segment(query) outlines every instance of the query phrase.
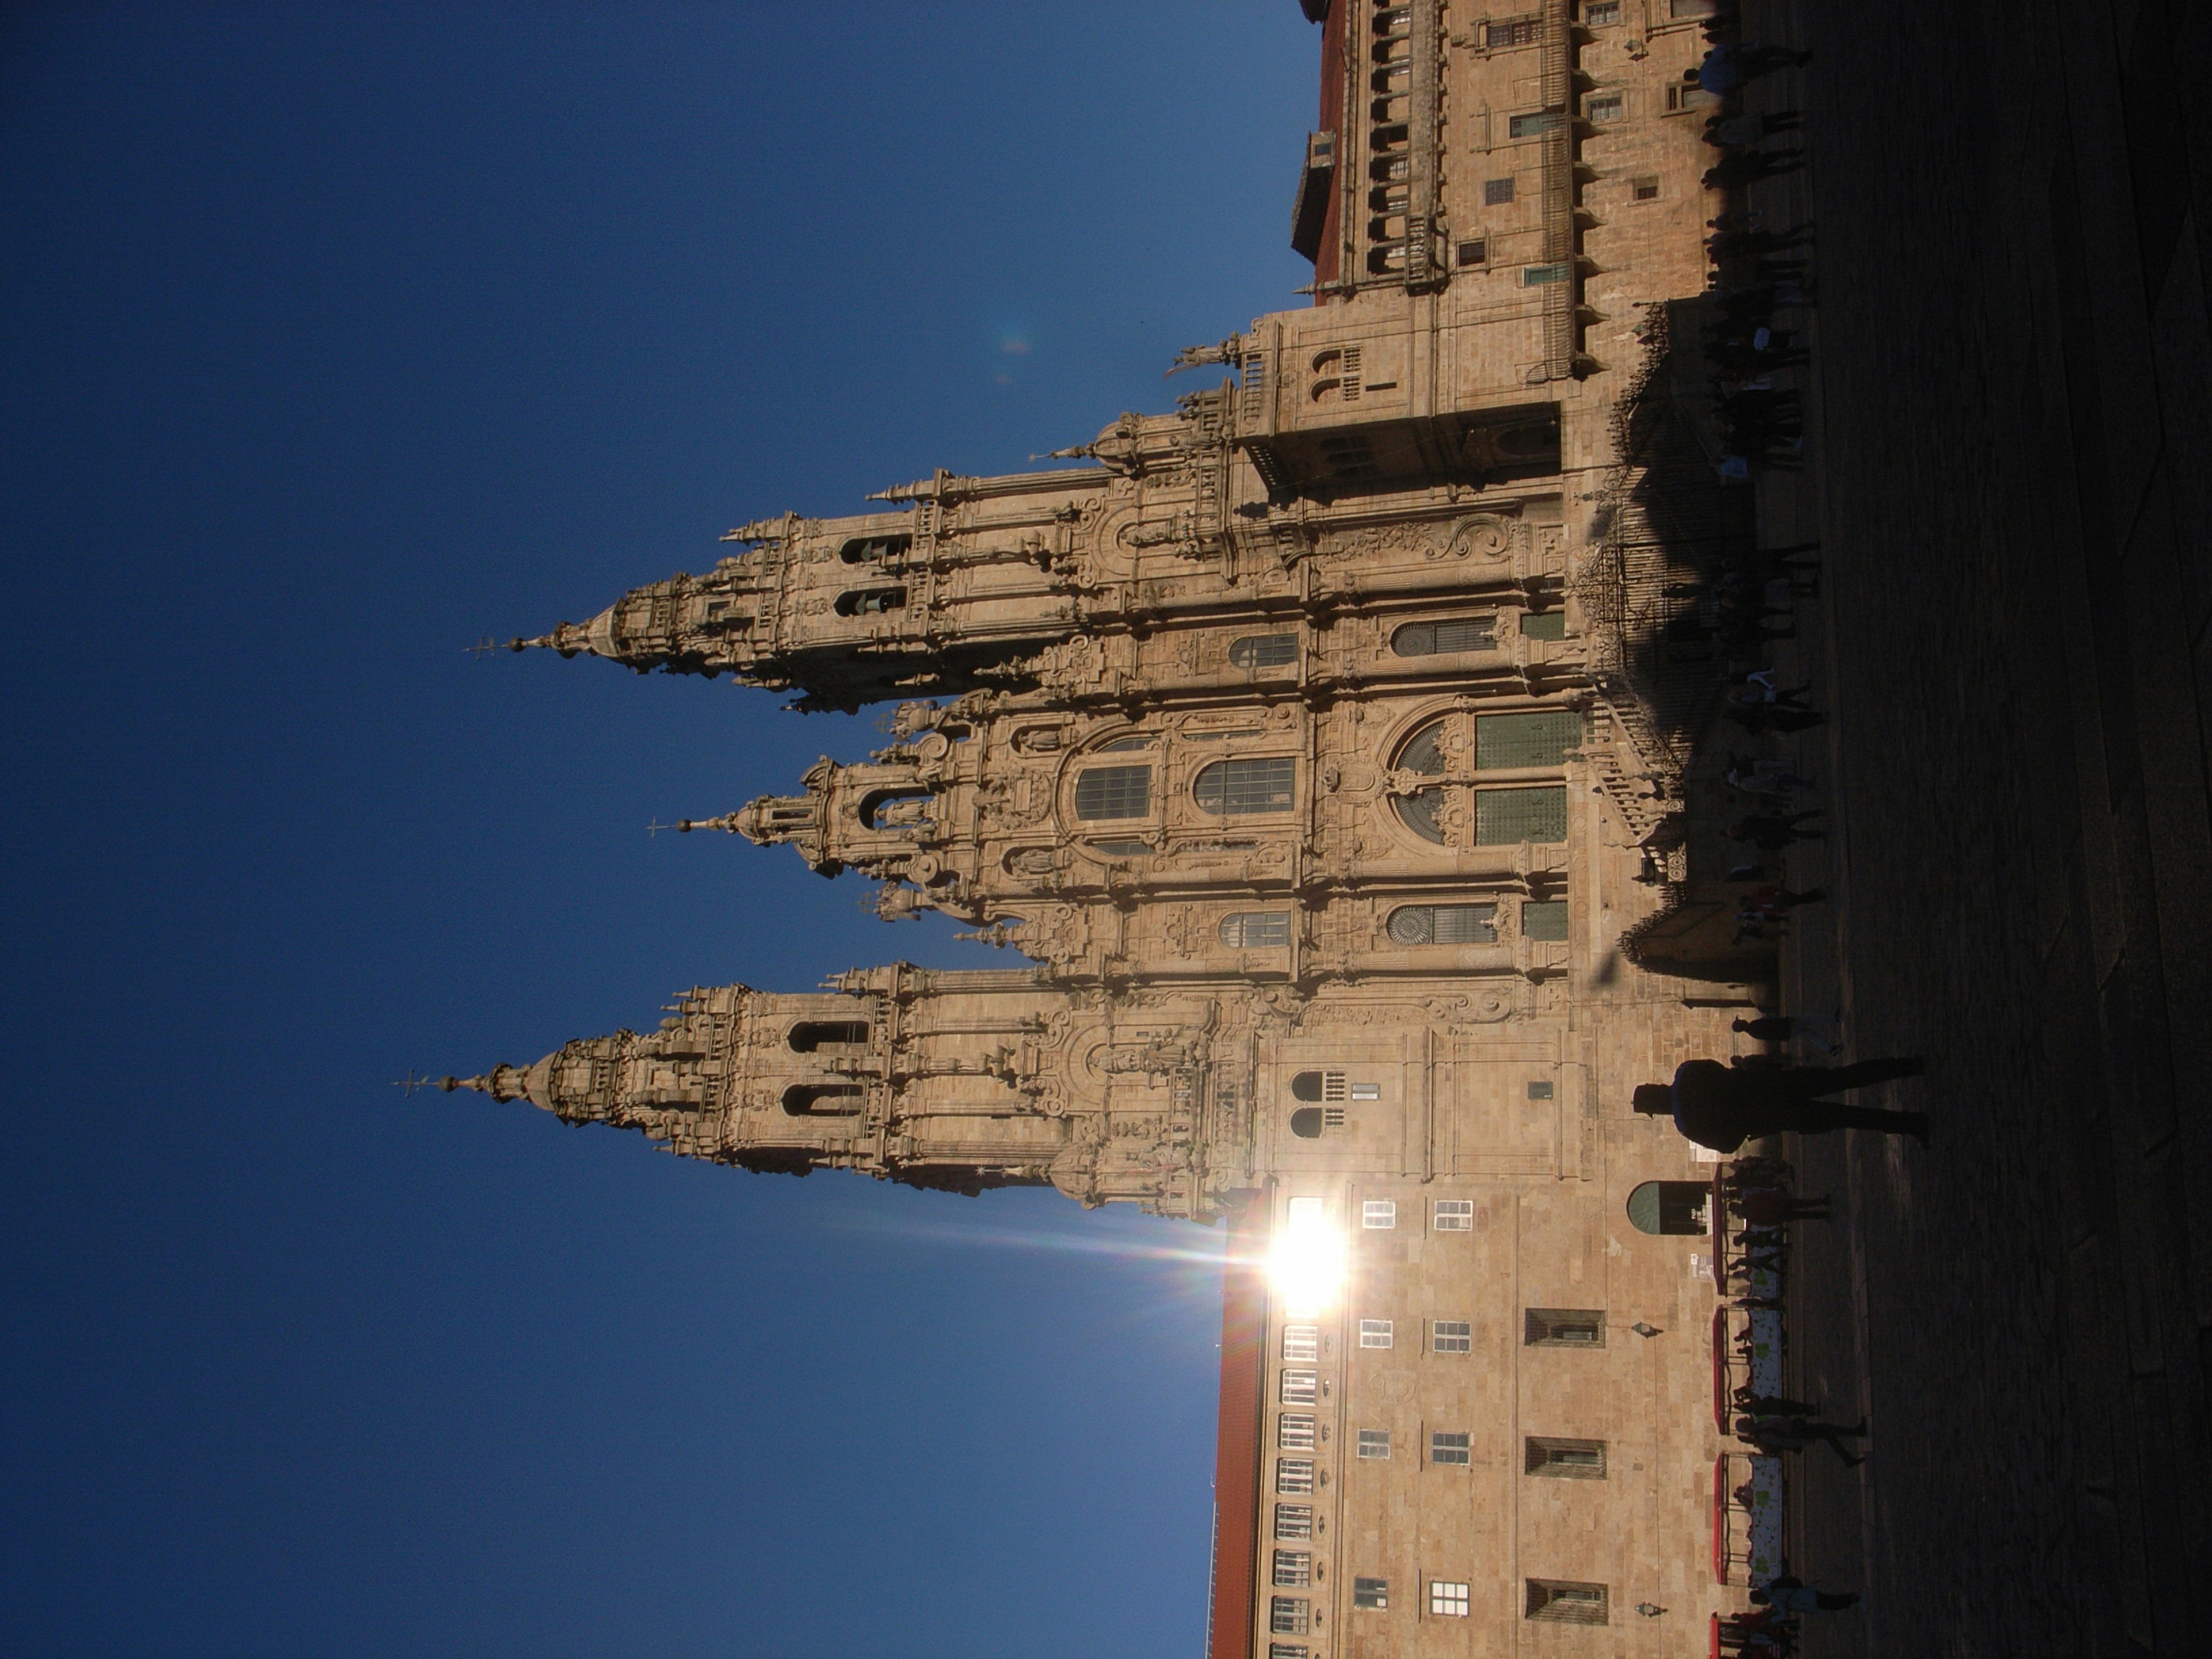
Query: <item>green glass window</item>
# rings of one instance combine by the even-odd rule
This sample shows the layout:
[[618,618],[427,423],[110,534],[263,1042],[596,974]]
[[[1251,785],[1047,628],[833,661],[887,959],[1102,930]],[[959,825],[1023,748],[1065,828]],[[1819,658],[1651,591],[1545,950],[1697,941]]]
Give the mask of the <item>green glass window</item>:
[[1563,786],[1529,788],[1481,790],[1475,793],[1476,844],[1487,846],[1523,843],[1555,844],[1566,841],[1566,792]]
[[1204,768],[1195,781],[1193,792],[1198,806],[1210,813],[1226,816],[1289,810],[1294,804],[1295,761],[1289,757],[1227,760]]
[[1491,650],[1496,647],[1494,617],[1485,616],[1449,618],[1439,621],[1411,623],[1399,629],[1391,638],[1393,653],[1406,657]]
[[1087,769],[1078,776],[1075,800],[1078,818],[1090,820],[1145,817],[1149,812],[1149,792],[1152,768],[1148,765],[1123,765]]
[[1566,750],[1578,744],[1582,738],[1581,716],[1574,710],[1544,710],[1522,714],[1481,716],[1477,720],[1476,765],[1478,770],[1554,767],[1563,764]]
[[1522,932],[1532,941],[1562,942],[1568,939],[1569,907],[1565,900],[1523,902],[1521,912]]
[[1552,641],[1563,640],[1566,635],[1566,615],[1563,610],[1539,613],[1524,613],[1521,618],[1520,631],[1524,638]]
[[1509,137],[1517,138],[1538,136],[1556,129],[1561,124],[1561,117],[1556,112],[1537,112],[1510,116],[1509,123]]
[[1522,278],[1524,288],[1565,283],[1568,276],[1568,266],[1564,262],[1526,266],[1522,269]]

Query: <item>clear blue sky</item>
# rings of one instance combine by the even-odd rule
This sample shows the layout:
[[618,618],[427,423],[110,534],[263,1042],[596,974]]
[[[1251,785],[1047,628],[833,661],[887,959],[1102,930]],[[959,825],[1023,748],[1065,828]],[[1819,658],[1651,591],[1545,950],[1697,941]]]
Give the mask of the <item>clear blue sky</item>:
[[632,584],[713,562],[724,527],[787,509],[831,514],[934,467],[1000,471],[1173,396],[1158,374],[1176,347],[1230,334],[1310,276],[1285,245],[1319,44],[1290,0],[1240,6],[15,6],[0,15],[0,540],[5,560],[5,1116],[0,1116],[0,1652],[42,1656],[1195,1655],[1205,1601],[1218,1298],[1217,1236],[1025,1192],[962,1200],[841,1177],[753,1178],[471,1097],[400,1096],[392,1079],[534,1058],[570,1036],[650,1022],[675,988],[733,981],[798,989],[855,963],[969,960],[944,927],[880,924],[785,850],[643,833],[648,820],[721,811],[881,742],[874,720],[781,714],[771,696],[542,655],[473,659],[467,643],[588,615]]

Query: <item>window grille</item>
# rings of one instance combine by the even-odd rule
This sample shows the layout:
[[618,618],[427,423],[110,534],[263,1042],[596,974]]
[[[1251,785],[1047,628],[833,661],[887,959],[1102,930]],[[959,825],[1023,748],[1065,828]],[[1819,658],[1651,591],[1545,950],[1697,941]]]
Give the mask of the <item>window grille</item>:
[[1562,1581],[1526,1580],[1526,1615],[1529,1620],[1605,1626],[1608,1621],[1608,1590],[1606,1585]]
[[1322,1121],[1324,1128],[1331,1130],[1340,1130],[1346,1127],[1346,1120],[1345,1109],[1340,1107],[1327,1107],[1322,1109]]
[[1237,815],[1289,810],[1294,803],[1296,760],[1288,757],[1224,760],[1208,766],[1200,772],[1194,786],[1194,799],[1200,809],[1214,815]]
[[[1645,202],[1659,199],[1662,193],[1660,179],[1655,175],[1644,175],[1632,179],[1632,199],[1637,202]],[[1557,635],[1532,635],[1532,637],[1564,637],[1563,621],[1561,633]]]
[[1495,649],[1496,646],[1494,616],[1450,618],[1408,624],[1397,629],[1391,641],[1394,654],[1407,657]]
[[1308,1649],[1304,1644],[1271,1643],[1268,1648],[1268,1659],[1308,1659]]
[[1431,1431],[1430,1438],[1430,1462],[1435,1465],[1467,1466],[1471,1463],[1471,1437],[1469,1431]]
[[1295,1074],[1291,1081],[1291,1092],[1294,1098],[1303,1102],[1341,1102],[1349,1097],[1347,1074],[1340,1071],[1318,1072],[1305,1071]]
[[1288,634],[1244,636],[1233,641],[1228,649],[1228,659],[1232,666],[1249,670],[1285,665],[1296,662],[1300,653],[1297,635]]
[[1486,239],[1471,239],[1460,241],[1456,248],[1456,264],[1462,268],[1481,265],[1486,262]]
[[1317,1374],[1310,1370],[1286,1370],[1282,1372],[1280,1404],[1287,1405],[1310,1405],[1316,1403],[1317,1396]]
[[1527,1474],[1572,1479],[1604,1480],[1607,1469],[1607,1446],[1603,1441],[1528,1437],[1524,1439],[1524,1468]]
[[1549,1309],[1529,1309],[1525,1311],[1524,1346],[1536,1346],[1602,1347],[1605,1344],[1605,1316],[1601,1310]]
[[1462,945],[1488,944],[1496,942],[1495,906],[1492,904],[1403,906],[1391,912],[1386,927],[1391,941],[1404,945]]
[[1509,137],[1515,138],[1537,137],[1554,130],[1560,125],[1561,117],[1555,112],[1512,115],[1509,121]]
[[1115,857],[1134,857],[1148,855],[1153,850],[1150,844],[1143,841],[1126,840],[1097,840],[1086,843],[1090,850],[1103,856]]
[[1307,1599],[1285,1596],[1271,1597],[1270,1633],[1306,1634],[1310,1627],[1310,1604]]
[[1312,1580],[1310,1553],[1304,1551],[1275,1550],[1273,1553],[1272,1583],[1274,1586],[1299,1588],[1310,1586]]
[[1287,912],[1254,912],[1233,914],[1223,919],[1218,932],[1223,945],[1233,949],[1278,948],[1288,945],[1290,939],[1290,918]]
[[1522,285],[1526,288],[1565,283],[1568,276],[1568,265],[1562,262],[1525,266],[1522,272]]
[[1278,1504],[1275,1513],[1274,1537],[1279,1540],[1310,1540],[1313,1535],[1313,1510],[1310,1504]]
[[1585,25],[1594,27],[1616,26],[1620,22],[1620,0],[1586,0],[1582,10],[1582,19]]
[[1356,1609],[1384,1610],[1389,1605],[1387,1580],[1377,1577],[1355,1577],[1353,1582],[1353,1604]]
[[1312,1494],[1315,1489],[1314,1481],[1315,1464],[1313,1459],[1278,1459],[1276,1473],[1276,1491],[1279,1495],[1301,1496]]
[[1564,787],[1540,787],[1529,788],[1481,790],[1475,794],[1475,841],[1478,845],[1510,845],[1523,842],[1554,844],[1566,841],[1566,792]]
[[1539,38],[1540,19],[1526,17],[1486,24],[1484,41],[1486,49],[1496,50],[1535,44]]
[[1472,1346],[1472,1326],[1470,1321],[1439,1319],[1432,1322],[1431,1347],[1434,1352],[1462,1354],[1471,1352]]
[[1395,1200],[1366,1200],[1362,1204],[1362,1226],[1367,1230],[1382,1230],[1395,1229],[1396,1204]]
[[1394,1322],[1388,1320],[1363,1319],[1359,1322],[1360,1346],[1364,1349],[1389,1349],[1394,1345]]
[[1421,789],[1411,795],[1394,799],[1394,805],[1401,822],[1424,840],[1440,846],[1447,842],[1443,819],[1446,793],[1440,787]]
[[1149,813],[1149,792],[1152,769],[1148,765],[1121,765],[1086,769],[1078,777],[1074,805],[1079,819],[1093,820],[1143,817]]
[[1581,715],[1574,710],[1541,710],[1528,713],[1481,716],[1476,720],[1476,769],[1526,769],[1563,765],[1566,752],[1579,744],[1583,735]]
[[1430,1587],[1429,1611],[1432,1616],[1465,1617],[1468,1615],[1470,1602],[1470,1585],[1463,1582],[1431,1581]]
[[1522,932],[1531,940],[1547,942],[1563,942],[1569,939],[1569,916],[1567,902],[1563,901],[1525,902],[1521,909]]
[[1357,1444],[1357,1457],[1364,1460],[1388,1460],[1390,1455],[1390,1435],[1388,1430],[1362,1429],[1358,1431]]
[[1473,1231],[1474,1203],[1471,1200],[1439,1200],[1434,1202],[1434,1229],[1438,1231]]
[[1594,124],[1606,124],[1621,121],[1625,117],[1625,98],[1622,94],[1614,93],[1592,95],[1585,100],[1586,118]]
[[1313,1450],[1316,1447],[1316,1419],[1311,1414],[1285,1414],[1279,1419],[1278,1449],[1287,1450]]
[[1296,1325],[1285,1328],[1282,1341],[1282,1359],[1291,1362],[1316,1362],[1319,1357],[1319,1327],[1309,1325]]
[[1514,201],[1516,180],[1512,176],[1487,179],[1484,182],[1484,205],[1490,206],[1509,204]]

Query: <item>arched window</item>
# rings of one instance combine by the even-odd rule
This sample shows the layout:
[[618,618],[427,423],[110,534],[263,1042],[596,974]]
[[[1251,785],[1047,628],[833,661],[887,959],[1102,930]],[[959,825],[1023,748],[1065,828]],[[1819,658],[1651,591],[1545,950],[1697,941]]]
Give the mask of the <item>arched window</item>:
[[1218,931],[1222,943],[1232,949],[1257,949],[1277,948],[1287,945],[1290,940],[1290,917],[1287,912],[1239,912],[1223,918]]
[[1227,653],[1231,666],[1250,670],[1285,665],[1295,662],[1299,655],[1298,638],[1294,633],[1243,636],[1232,641]]
[[1386,932],[1392,941],[1403,945],[1467,945],[1495,943],[1495,904],[1405,905],[1390,912]]
[[788,1033],[788,1046],[793,1052],[813,1053],[823,1047],[864,1046],[869,1042],[870,1026],[866,1021],[807,1021],[796,1024]]
[[1318,1139],[1322,1133],[1323,1114],[1320,1107],[1305,1107],[1295,1110],[1290,1115],[1289,1126],[1293,1135],[1305,1139]]
[[848,539],[840,549],[839,557],[844,563],[855,564],[878,560],[904,552],[911,544],[911,536],[902,534],[892,536],[863,537]]
[[847,1084],[807,1084],[793,1085],[785,1091],[781,1101],[784,1114],[794,1116],[823,1115],[845,1115],[857,1114],[861,1109],[864,1090],[860,1085]]
[[1496,649],[1495,616],[1481,616],[1449,618],[1407,624],[1395,630],[1391,641],[1393,653],[1403,658]]
[[1198,775],[1194,786],[1194,796],[1200,809],[1214,815],[1227,816],[1285,811],[1294,805],[1296,761],[1289,757],[1224,760],[1204,768]]
[[1320,1102],[1340,1103],[1348,1099],[1350,1092],[1346,1074],[1340,1071],[1304,1071],[1294,1075],[1291,1085],[1292,1098],[1304,1102]]
[[1631,1191],[1626,1206],[1629,1220],[1637,1230],[1646,1234],[1692,1236],[1707,1234],[1711,1188],[1706,1182],[1654,1180],[1642,1183]]
[[903,586],[849,591],[841,595],[834,605],[837,615],[850,617],[885,614],[902,609],[907,602],[907,591]]
[[[1392,798],[1400,821],[1424,840],[1440,845],[1466,834],[1466,805],[1450,809],[1450,798],[1472,796],[1474,845],[1559,844],[1567,838],[1567,796],[1563,785],[1470,788],[1443,784]],[[1477,720],[1471,746],[1463,724],[1450,746],[1462,755],[1473,747],[1476,769],[1531,769],[1563,765],[1567,750],[1580,740],[1580,715],[1570,710],[1542,710],[1523,714],[1486,716]],[[1399,770],[1442,778],[1449,771],[1446,739],[1463,716],[1448,714],[1420,728],[1401,749],[1397,762]]]
[[1087,820],[1139,818],[1149,814],[1150,764],[1090,767],[1079,775],[1075,793],[1075,810],[1079,818]]

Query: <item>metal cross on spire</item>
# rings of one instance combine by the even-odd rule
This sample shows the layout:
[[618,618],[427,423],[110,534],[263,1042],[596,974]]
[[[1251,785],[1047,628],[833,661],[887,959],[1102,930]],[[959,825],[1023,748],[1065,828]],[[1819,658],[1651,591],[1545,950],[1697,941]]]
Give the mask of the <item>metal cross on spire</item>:
[[394,1083],[393,1086],[399,1088],[404,1095],[410,1096],[418,1090],[441,1087],[441,1079],[416,1075],[410,1068],[407,1075]]

